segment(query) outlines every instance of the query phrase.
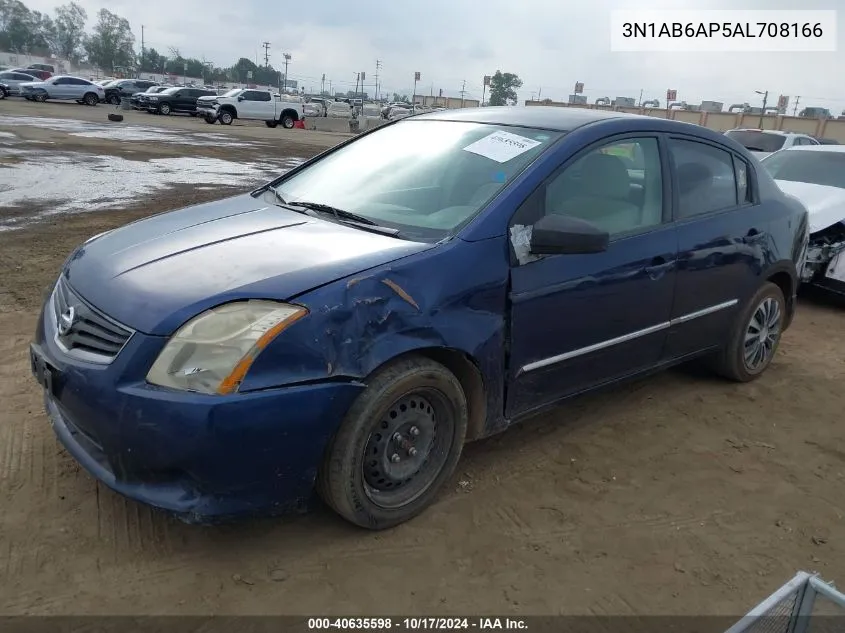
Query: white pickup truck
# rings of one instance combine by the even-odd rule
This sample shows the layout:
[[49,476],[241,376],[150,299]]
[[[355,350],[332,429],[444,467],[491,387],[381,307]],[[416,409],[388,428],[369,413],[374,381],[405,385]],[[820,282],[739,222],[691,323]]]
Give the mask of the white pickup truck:
[[293,128],[296,121],[304,118],[303,103],[297,98],[289,97],[263,90],[253,89],[233,89],[222,95],[200,97],[197,101],[197,115],[204,118],[210,125],[218,121],[224,125],[231,125],[234,119],[263,120],[267,126],[273,128],[280,124],[285,128]]

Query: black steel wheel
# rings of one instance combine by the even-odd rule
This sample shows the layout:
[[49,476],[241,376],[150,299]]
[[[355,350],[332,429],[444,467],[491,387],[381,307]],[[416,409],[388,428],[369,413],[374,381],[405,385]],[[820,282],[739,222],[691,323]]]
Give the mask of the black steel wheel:
[[724,376],[735,381],[746,382],[756,379],[767,369],[776,353],[786,321],[786,304],[782,290],[775,283],[765,282],[737,316],[728,342],[717,360],[717,370]]
[[318,478],[318,490],[328,505],[351,523],[371,529],[385,529],[409,520],[430,505],[458,462],[466,433],[468,418],[466,397],[457,378],[442,365],[424,357],[408,357],[385,367],[367,379],[367,387],[353,404],[330,445]]

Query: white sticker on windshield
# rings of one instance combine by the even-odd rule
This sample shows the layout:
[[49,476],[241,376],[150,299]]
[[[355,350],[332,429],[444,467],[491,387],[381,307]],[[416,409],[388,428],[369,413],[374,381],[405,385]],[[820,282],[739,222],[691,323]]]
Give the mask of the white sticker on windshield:
[[500,163],[504,163],[528,151],[542,143],[522,136],[499,130],[463,148],[466,151],[480,155]]

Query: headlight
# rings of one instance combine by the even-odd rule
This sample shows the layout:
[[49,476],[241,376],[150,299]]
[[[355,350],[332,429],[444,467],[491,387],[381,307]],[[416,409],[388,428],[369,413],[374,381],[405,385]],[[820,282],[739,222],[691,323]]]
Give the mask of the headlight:
[[250,300],[225,304],[202,313],[181,327],[165,346],[149,371],[146,378],[149,383],[174,389],[212,394],[230,394],[236,391],[256,357],[279,333],[308,313],[302,306],[258,300]]

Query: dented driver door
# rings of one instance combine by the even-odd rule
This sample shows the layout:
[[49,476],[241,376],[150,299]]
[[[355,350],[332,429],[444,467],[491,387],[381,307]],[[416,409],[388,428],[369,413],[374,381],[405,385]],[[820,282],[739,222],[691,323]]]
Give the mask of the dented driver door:
[[[515,252],[512,260],[510,299],[510,340],[506,416],[512,419],[572,394],[652,368],[661,361],[670,321],[676,281],[677,235],[671,220],[671,191],[662,175],[664,165],[656,136],[605,141],[582,152],[574,161],[568,161],[528,198],[515,215],[513,224],[527,226],[544,214],[557,213],[578,217],[608,231],[611,240],[605,252],[536,256]],[[643,159],[634,167],[623,156],[635,154]]]

